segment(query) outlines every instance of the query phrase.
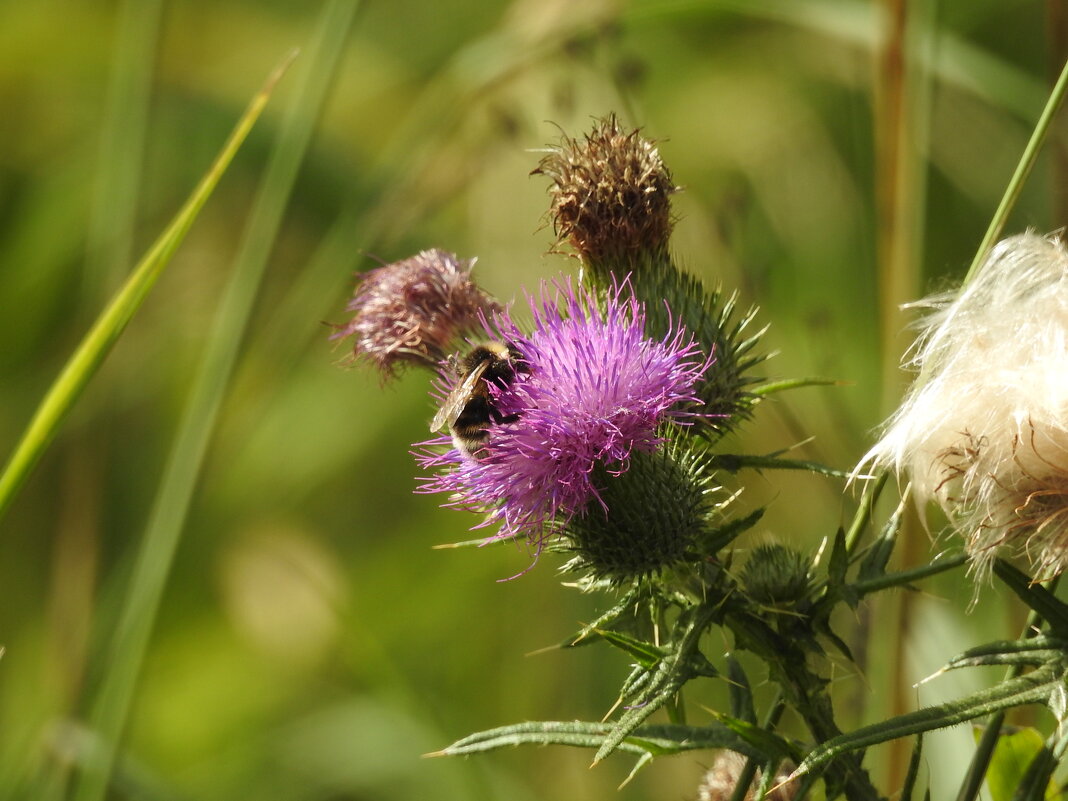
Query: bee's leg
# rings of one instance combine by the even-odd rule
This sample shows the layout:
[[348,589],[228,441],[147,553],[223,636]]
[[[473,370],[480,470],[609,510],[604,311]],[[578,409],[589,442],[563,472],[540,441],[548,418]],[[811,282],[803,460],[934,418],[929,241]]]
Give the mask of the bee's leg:
[[516,413],[507,415],[503,415],[495,409],[490,409],[490,416],[495,424],[504,424],[517,422],[520,418],[520,414]]

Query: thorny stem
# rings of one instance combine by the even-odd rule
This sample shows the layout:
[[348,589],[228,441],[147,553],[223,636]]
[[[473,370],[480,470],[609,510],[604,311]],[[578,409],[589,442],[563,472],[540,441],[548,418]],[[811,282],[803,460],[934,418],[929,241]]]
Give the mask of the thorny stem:
[[893,573],[889,573],[870,580],[856,582],[853,587],[861,598],[870,593],[891,587],[907,585],[924,578],[964,565],[969,557],[963,552],[942,558],[916,568]]
[[[825,690],[826,680],[817,675],[808,667],[806,655],[797,642],[780,634],[755,617],[743,612],[729,617],[725,622],[748,648],[765,660],[778,677],[793,706],[802,717],[818,744],[825,742],[842,734],[835,721],[833,708],[829,697]],[[831,784],[843,787],[848,801],[878,801],[881,797],[861,763],[862,754],[850,754],[842,757],[828,768],[828,777]]]

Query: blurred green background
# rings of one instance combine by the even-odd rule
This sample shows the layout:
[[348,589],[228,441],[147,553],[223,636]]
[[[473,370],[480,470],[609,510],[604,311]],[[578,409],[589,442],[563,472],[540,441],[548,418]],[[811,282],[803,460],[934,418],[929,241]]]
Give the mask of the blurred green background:
[[[265,277],[196,489],[143,668],[111,797],[146,799],[690,799],[710,754],[659,760],[619,792],[631,761],[619,755],[588,771],[591,753],[560,748],[509,751],[464,761],[420,758],[470,732],[527,719],[600,719],[629,669],[624,658],[599,647],[528,655],[560,641],[607,602],[560,586],[553,555],[514,581],[531,559],[523,549],[431,550],[433,545],[467,539],[475,518],[437,507],[443,499],[412,494],[417,468],[409,453],[433,414],[424,374],[410,374],[388,387],[327,340],[360,271],[435,245],[479,260],[476,275],[503,300],[576,265],[549,251],[546,181],[530,175],[544,146],[612,111],[656,140],[679,185],[675,248],[683,265],[760,307],[770,377],[837,377],[845,386],[802,390],[762,406],[736,446],[758,453],[798,445],[797,454],[844,468],[854,465],[903,384],[895,368],[907,319],[897,305],[964,273],[1049,91],[1051,65],[1062,61],[1063,2],[984,0],[955,3],[665,0],[480,0],[326,3],[289,0],[39,0],[0,3],[0,443],[7,452],[90,322],[192,189],[265,76],[293,46],[303,51],[166,273],[121,340],[0,527],[0,796],[67,798],[66,777],[95,747],[84,716],[110,665],[108,648],[159,479],[250,214],[273,146],[307,76],[330,82],[294,185],[269,248]],[[972,588],[957,575],[916,600],[900,653],[892,649],[893,605],[877,605],[840,624],[864,656],[861,667],[830,663],[848,727],[886,713],[891,684],[907,686],[977,639],[1014,635],[1018,614],[995,589],[985,592],[977,614],[963,614]],[[741,506],[771,505],[756,537],[815,546],[852,512],[839,483],[806,476],[748,476]],[[1066,224],[1062,159],[1046,154],[1028,184],[1009,228],[1050,230]],[[932,745],[935,780],[956,783],[971,734],[961,729]],[[905,694],[908,707],[952,695],[979,680],[971,675]],[[316,59],[325,15],[343,44],[334,71]],[[693,694],[693,721],[722,703],[722,686]],[[886,55],[898,42],[913,61],[902,71]],[[880,777],[890,757],[877,748],[868,759]],[[904,38],[892,32],[900,8],[912,22]],[[919,531],[912,558],[938,548]]]

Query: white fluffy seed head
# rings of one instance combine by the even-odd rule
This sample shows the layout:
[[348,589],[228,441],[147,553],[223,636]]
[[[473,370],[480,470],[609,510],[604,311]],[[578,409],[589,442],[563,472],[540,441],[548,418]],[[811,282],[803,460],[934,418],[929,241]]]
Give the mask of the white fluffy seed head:
[[1046,578],[1068,569],[1068,252],[1058,238],[1026,233],[997,243],[973,280],[961,292],[935,296],[915,305],[930,308],[907,363],[921,374],[902,405],[887,423],[882,438],[863,459],[860,466],[885,467],[911,479],[918,503],[933,499],[943,508],[956,531],[963,536],[974,567],[982,573],[999,552],[1027,555],[1037,578]]

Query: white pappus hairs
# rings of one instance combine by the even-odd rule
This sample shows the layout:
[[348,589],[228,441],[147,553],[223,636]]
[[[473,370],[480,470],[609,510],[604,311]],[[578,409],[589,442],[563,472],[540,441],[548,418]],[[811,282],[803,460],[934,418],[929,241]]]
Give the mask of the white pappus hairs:
[[983,574],[997,554],[1026,555],[1037,580],[1061,573],[1068,565],[1068,253],[1060,239],[1028,232],[997,243],[971,282],[960,291],[933,296],[914,305],[930,309],[906,363],[920,373],[904,402],[886,424],[882,437],[857,467],[886,468],[911,479],[917,503],[936,500],[964,541],[974,569]]

